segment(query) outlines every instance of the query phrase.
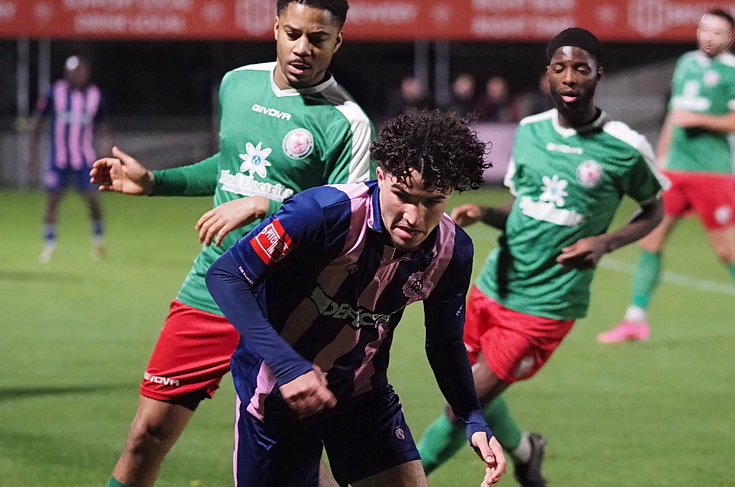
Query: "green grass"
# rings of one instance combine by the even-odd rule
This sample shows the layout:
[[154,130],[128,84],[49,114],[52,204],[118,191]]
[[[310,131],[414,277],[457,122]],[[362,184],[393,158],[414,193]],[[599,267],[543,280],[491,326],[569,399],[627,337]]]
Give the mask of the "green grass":
[[[211,205],[208,198],[137,198],[105,194],[108,257],[102,262],[91,261],[89,226],[84,207],[77,196],[70,193],[61,205],[58,258],[50,264],[40,265],[42,195],[38,193],[0,192],[3,215],[0,219],[0,357],[0,484],[18,486],[103,486],[120,451],[137,403],[137,385],[168,308],[198,249],[193,223]],[[732,437],[735,420],[735,324],[731,278],[716,259],[698,222],[692,218],[681,223],[667,249],[665,270],[691,278],[689,282],[716,282],[720,287],[710,292],[671,282],[662,282],[651,309],[652,339],[646,343],[603,346],[594,341],[596,334],[617,322],[628,302],[630,275],[617,269],[634,264],[636,248],[625,248],[605,258],[595,280],[589,317],[581,319],[553,359],[533,380],[513,386],[505,397],[522,428],[543,433],[549,439],[545,472],[552,486],[574,487],[731,486]],[[231,485],[231,452],[234,397],[229,376],[215,399],[204,403],[163,466],[157,486],[200,487]],[[394,343],[390,376],[403,401],[414,434],[418,436],[444,405],[425,360],[420,305],[408,310]],[[483,468],[468,447],[430,477],[432,487],[478,486]],[[468,229],[476,244],[477,272],[498,233],[479,225]],[[498,203],[507,198],[503,190],[474,192],[454,198],[452,203],[470,200]],[[617,222],[632,212],[633,206],[627,201]],[[500,486],[514,486],[511,470]]]

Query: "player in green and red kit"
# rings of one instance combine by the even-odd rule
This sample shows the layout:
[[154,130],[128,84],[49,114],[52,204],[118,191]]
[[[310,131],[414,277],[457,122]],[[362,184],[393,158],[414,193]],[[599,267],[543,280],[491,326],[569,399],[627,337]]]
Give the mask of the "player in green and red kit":
[[699,215],[715,252],[727,267],[735,281],[735,182],[733,178],[733,156],[728,135],[735,131],[735,56],[728,51],[732,43],[734,21],[731,15],[721,10],[712,10],[702,16],[697,30],[698,50],[686,54],[679,59],[673,77],[669,113],[663,127],[657,150],[658,161],[671,183],[671,188],[664,193],[665,216],[661,224],[649,235],[639,242],[641,253],[633,279],[632,300],[621,323],[614,328],[598,335],[598,340],[605,343],[648,339],[650,331],[647,321],[647,309],[660,278],[663,246],[679,219],[693,210]]
[[246,66],[225,74],[220,87],[220,150],[214,156],[191,166],[151,172],[130,156],[115,148],[114,157],[96,161],[90,177],[102,189],[137,195],[214,196],[214,209],[204,214],[196,224],[203,247],[174,300],[141,383],[139,406],[122,454],[109,481],[108,486],[133,485],[137,487],[152,486],[165,455],[178,438],[200,401],[213,395],[228,368],[239,339],[238,331],[226,320],[207,290],[204,278],[211,263],[265,217],[275,212],[291,195],[317,185],[365,181],[371,177],[370,143],[374,132],[368,117],[326,70],[342,41],[342,30],[348,6],[345,0],[278,0],[274,30],[277,43],[276,62]]
[[[542,487],[547,484],[540,471],[545,442],[539,434],[521,434],[500,395],[510,384],[531,378],[542,367],[578,319],[586,315],[594,269],[603,255],[638,239],[654,229],[664,215],[659,195],[667,180],[655,168],[653,152],[645,138],[620,122],[612,121],[594,105],[594,93],[602,75],[600,42],[591,32],[570,27],[549,42],[547,73],[556,109],[522,119],[515,136],[512,158],[505,181],[515,198],[501,207],[487,207],[471,204],[456,207],[451,215],[462,227],[480,221],[503,230],[503,234],[488,259],[469,296],[464,338],[473,369],[475,385],[489,425],[514,462],[516,478],[523,487]],[[426,430],[418,445],[426,470],[434,469],[451,455],[458,427],[449,409]],[[641,210],[629,223],[611,233],[607,230],[625,194],[638,201]]]

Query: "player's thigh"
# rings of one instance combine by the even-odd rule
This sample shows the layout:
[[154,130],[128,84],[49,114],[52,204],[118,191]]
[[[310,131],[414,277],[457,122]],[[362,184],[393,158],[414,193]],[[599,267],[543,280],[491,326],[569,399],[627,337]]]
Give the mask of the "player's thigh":
[[173,443],[179,436],[194,413],[192,409],[185,407],[181,405],[140,396],[138,408],[131,429],[131,435],[144,437],[149,436],[166,443]]
[[414,460],[394,467],[368,478],[352,483],[352,487],[383,487],[387,486],[396,487],[422,487],[429,486],[420,460]]
[[708,230],[707,233],[713,248],[720,259],[726,263],[731,264],[735,262],[735,226],[728,226],[730,227]]
[[398,397],[392,389],[382,391],[374,391],[358,396],[349,402],[338,406],[334,411],[324,414],[323,431],[323,438],[333,475],[340,485],[355,484],[359,481],[371,478],[407,463],[420,460],[414,440],[403,413],[402,406]]
[[317,431],[309,422],[301,422],[293,420],[269,420],[263,421],[251,415],[247,410],[248,402],[243,402],[238,399],[238,414],[236,422],[236,432],[234,458],[234,475],[237,487],[318,487],[322,443]]

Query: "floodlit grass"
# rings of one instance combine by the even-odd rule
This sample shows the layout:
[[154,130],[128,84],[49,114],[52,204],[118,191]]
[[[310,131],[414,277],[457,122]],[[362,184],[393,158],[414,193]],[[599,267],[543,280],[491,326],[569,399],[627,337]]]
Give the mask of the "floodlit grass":
[[[4,191],[0,195],[0,322],[2,326],[0,382],[0,483],[19,487],[58,486],[103,486],[120,451],[137,403],[137,385],[168,308],[198,249],[193,223],[212,204],[209,198],[137,198],[104,194],[103,202],[107,218],[107,258],[100,263],[90,260],[90,234],[86,210],[73,192],[62,202],[57,259],[48,265],[40,265],[42,194]],[[595,334],[618,322],[628,301],[630,277],[626,270],[638,256],[633,246],[606,256],[594,282],[591,313],[577,325],[553,359],[533,380],[512,387],[505,397],[522,428],[543,433],[548,440],[545,472],[552,486],[575,487],[731,486],[732,434],[735,423],[735,350],[734,285],[715,257],[697,220],[684,220],[671,239],[664,268],[689,280],[662,283],[651,309],[653,332],[650,342],[607,346],[596,343]],[[231,452],[234,397],[229,376],[214,400],[204,402],[163,466],[157,486],[205,487],[231,485]],[[444,405],[424,357],[421,306],[408,309],[394,343],[390,376],[402,399],[416,438]],[[468,447],[430,477],[432,487],[477,486],[483,474],[480,462]],[[476,244],[476,273],[499,234],[478,224],[468,229]],[[496,204],[507,198],[503,190],[489,190],[454,196],[450,204],[473,200]],[[634,207],[627,201],[617,222],[623,222]],[[500,486],[513,486],[512,467]],[[716,284],[712,291],[696,289],[702,282]]]

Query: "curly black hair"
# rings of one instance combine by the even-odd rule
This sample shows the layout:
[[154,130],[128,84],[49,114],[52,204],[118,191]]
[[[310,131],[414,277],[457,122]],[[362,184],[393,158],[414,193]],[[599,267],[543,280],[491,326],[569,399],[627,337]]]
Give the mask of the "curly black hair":
[[295,3],[322,10],[327,10],[331,13],[337,24],[341,28],[345,23],[349,6],[347,0],[277,0],[276,9],[277,15],[279,15],[287,8],[290,3]]
[[491,163],[485,161],[485,154],[489,152],[489,146],[479,139],[477,133],[471,127],[472,119],[462,117],[456,113],[439,110],[420,110],[412,109],[384,123],[377,138],[371,145],[371,156],[384,170],[404,183],[409,180],[412,168],[422,174],[425,188],[430,191],[434,189],[446,194],[453,190],[462,191],[479,188],[483,182],[483,173],[486,168],[493,167]]

